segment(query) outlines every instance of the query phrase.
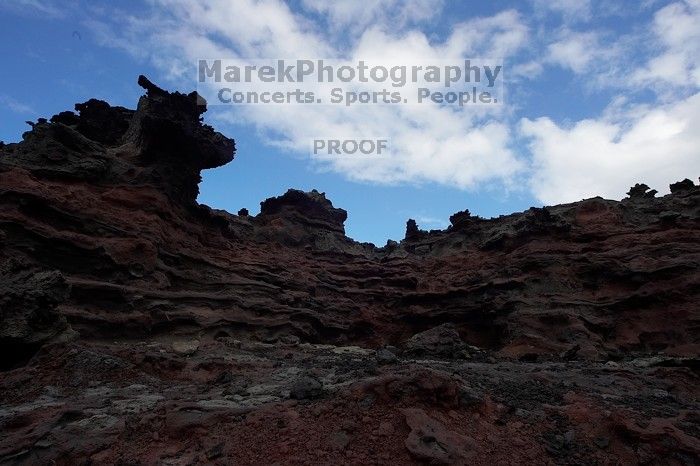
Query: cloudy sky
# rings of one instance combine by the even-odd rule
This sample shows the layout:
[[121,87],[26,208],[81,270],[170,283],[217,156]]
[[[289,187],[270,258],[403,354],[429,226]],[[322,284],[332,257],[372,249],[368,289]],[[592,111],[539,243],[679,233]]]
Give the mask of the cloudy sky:
[[[423,229],[445,228],[449,215],[464,208],[484,217],[596,196],[619,200],[635,182],[644,182],[665,194],[671,182],[700,175],[700,0],[515,0],[473,1],[423,0],[293,0],[213,0],[98,1],[0,0],[0,50],[4,63],[0,70],[0,141],[18,141],[27,127],[24,121],[54,114],[94,96],[118,105],[133,107],[142,91],[136,84],[138,74],[145,74],[162,87],[189,92],[196,88],[197,58],[304,58],[396,60],[409,64],[420,61],[495,56],[504,61],[506,104],[486,109],[463,108],[447,105],[395,106],[212,106],[204,119],[238,143],[238,157],[227,167],[205,172],[200,202],[233,212],[244,206],[256,214],[260,201],[291,188],[324,190],[335,205],[350,211],[346,227],[351,238],[383,244],[389,238],[402,239],[407,217],[415,218]],[[383,158],[357,157],[314,158],[309,152],[309,137],[333,135],[383,135],[391,139],[392,155]]]

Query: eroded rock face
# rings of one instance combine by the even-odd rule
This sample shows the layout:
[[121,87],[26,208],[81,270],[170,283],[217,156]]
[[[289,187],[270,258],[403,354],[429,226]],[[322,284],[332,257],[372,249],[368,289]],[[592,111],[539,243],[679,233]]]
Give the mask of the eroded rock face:
[[619,202],[597,198],[490,219],[457,212],[447,230],[426,232],[409,221],[405,239],[380,248],[344,236],[345,211],[332,205],[323,193],[292,190],[261,203],[260,215],[234,215],[196,204],[200,172],[232,161],[235,143],[199,121],[206,107],[197,94],[168,93],[141,77],[146,92],[135,111],[92,100],[34,125],[19,144],[0,145],[0,345],[3,351],[0,385],[0,462],[29,464],[213,462],[266,463],[453,463],[692,463],[698,456],[697,417],[698,292],[700,255],[700,188],[688,180],[672,185],[672,194],[658,198],[643,184],[630,189],[630,198]]
[[29,269],[11,258],[0,265],[0,370],[9,370],[23,365],[37,352],[44,343],[70,334],[70,329],[64,317],[56,309],[59,304],[67,300],[69,293],[69,287],[59,271],[37,271]]

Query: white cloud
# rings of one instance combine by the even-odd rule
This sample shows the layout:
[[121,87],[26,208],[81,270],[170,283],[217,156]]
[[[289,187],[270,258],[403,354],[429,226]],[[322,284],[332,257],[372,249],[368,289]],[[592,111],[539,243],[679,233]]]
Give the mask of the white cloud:
[[36,114],[35,110],[30,106],[15,99],[9,96],[5,95],[0,95],[0,103],[8,108],[12,111],[19,114]]
[[597,34],[593,32],[573,33],[567,32],[562,39],[552,43],[547,47],[548,55],[546,58],[549,62],[568,68],[577,73],[583,72],[597,56],[601,50]]
[[668,84],[676,86],[700,86],[700,0],[686,0],[668,5],[657,11],[654,16],[653,31],[655,38],[660,44],[662,52],[649,60],[647,64],[633,74],[634,82],[642,85],[659,84]]
[[[438,0],[367,2],[303,0],[304,10],[294,12],[281,0],[241,0],[233,3],[223,0],[193,3],[182,0],[153,0],[153,14],[121,17],[117,30],[106,21],[89,23],[104,43],[125,49],[136,56],[148,59],[178,84],[190,85],[195,59],[218,57],[267,58],[375,58],[412,63],[427,59],[483,57],[506,58],[509,76],[534,78],[543,75],[551,65],[565,67],[597,84],[586,92],[619,91],[632,97],[609,96],[611,104],[599,115],[564,126],[548,117],[524,118],[514,125],[513,112],[526,116],[528,109],[514,105],[456,111],[450,107],[373,105],[368,107],[308,106],[301,105],[212,108],[210,114],[223,121],[252,124],[263,136],[262,141],[302,154],[309,154],[310,139],[320,136],[385,137],[390,139],[391,154],[380,158],[340,157],[332,159],[308,156],[318,169],[335,171],[352,180],[376,183],[435,183],[466,189],[528,184],[536,198],[550,204],[598,195],[620,199],[630,185],[642,181],[662,191],[669,183],[700,172],[699,136],[692,130],[700,126],[700,98],[697,93],[700,76],[697,64],[699,53],[697,25],[700,0],[688,0],[663,7],[655,15],[650,32],[617,36],[591,26],[593,11],[590,1],[535,0],[535,6],[547,15],[561,15],[566,25],[553,26],[540,18],[529,21],[514,9],[456,23],[440,39],[426,34],[419,25],[434,18],[443,3]],[[634,101],[634,92],[651,88],[658,91],[659,83],[685,86],[684,93],[671,92],[643,106]],[[637,51],[651,52],[651,58],[631,59]],[[639,44],[639,37],[650,38]]]
[[[597,32],[572,33],[564,30],[562,38],[548,46],[549,54],[545,61],[556,63],[589,78],[595,84],[625,91],[653,90],[660,100],[639,104],[626,97],[629,92],[613,97],[609,106],[599,117],[582,120],[567,126],[557,123],[546,117],[535,119],[523,118],[520,124],[520,134],[528,139],[529,150],[532,155],[530,184],[533,194],[543,202],[550,204],[573,201],[597,195],[618,199],[624,197],[628,187],[638,182],[644,182],[663,193],[668,191],[668,184],[684,178],[697,176],[700,172],[700,107],[698,59],[700,55],[700,0],[690,0],[667,5],[655,13],[650,34],[636,36],[638,51],[641,44],[652,51],[650,58],[637,67],[628,55],[635,53],[630,47],[633,37],[623,37],[608,45]],[[644,36],[648,42],[640,42]],[[679,93],[679,87],[687,90]]]
[[522,119],[520,126],[521,134],[529,139],[530,149],[533,155],[533,174],[530,182],[532,191],[542,202],[550,204],[575,201],[598,195],[609,198],[618,199],[623,198],[628,187],[638,182],[643,182],[663,193],[668,191],[668,184],[700,173],[700,110],[700,94],[696,94],[686,100],[652,109],[645,107],[629,108],[623,115],[618,109],[597,120],[581,120],[569,128],[561,127],[548,118]]
[[591,18],[592,6],[591,0],[533,0],[533,5],[536,11],[542,14],[555,13],[561,15],[565,21],[586,21]]
[[499,13],[493,16],[476,18],[455,25],[452,33],[441,51],[446,57],[466,57],[473,56],[500,58],[510,57],[525,45],[528,38],[528,28],[518,12],[511,9]]
[[420,229],[444,229],[448,227],[449,223],[445,219],[441,219],[434,217],[420,214],[413,217],[416,221]]
[[320,14],[325,17],[330,28],[335,32],[351,33],[356,34],[361,33],[366,26],[375,25],[392,26],[399,29],[411,24],[427,20],[436,16],[442,11],[444,0],[415,0],[408,2],[401,0],[336,0],[331,2],[324,0],[303,0],[302,4],[307,10]]
[[[491,17],[473,19],[458,25],[444,41],[432,42],[418,29],[385,26],[378,18],[385,14],[370,4],[360,9],[357,3],[341,2],[332,6],[308,0],[304,5],[333,19],[337,15],[345,15],[354,25],[369,22],[371,27],[363,28],[349,50],[342,50],[335,40],[319,31],[309,19],[291,11],[284,2],[273,0],[258,1],[242,0],[234,5],[227,1],[217,0],[195,4],[181,0],[157,0],[156,5],[167,14],[154,18],[141,18],[122,21],[127,27],[114,36],[102,34],[104,40],[130,51],[136,46],[147,49],[152,60],[173,78],[188,71],[196,59],[207,57],[278,58],[338,58],[343,56],[356,59],[381,58],[412,64],[425,59],[439,60],[448,57],[468,57],[480,51],[480,56],[500,57],[511,54],[524,44],[528,31],[515,11],[506,11]],[[459,110],[423,104],[414,106],[377,105],[351,108],[327,105],[248,106],[240,108],[212,108],[219,119],[251,123],[268,136],[268,142],[301,153],[309,153],[311,139],[318,136],[357,137],[387,137],[390,141],[390,155],[381,158],[361,157],[310,158],[319,169],[337,171],[352,180],[377,183],[420,183],[431,182],[468,189],[487,182],[508,185],[524,165],[509,145],[512,129],[501,120],[502,107],[492,110],[483,108]],[[437,2],[427,1],[410,4],[390,1],[388,5],[411,21],[429,17]]]
[[49,18],[62,18],[66,16],[66,11],[73,5],[69,4],[64,5],[60,8],[56,6],[55,2],[43,0],[13,0],[0,2],[0,10],[5,9],[11,11],[12,13]]
[[573,30],[565,27],[557,31],[554,35],[555,39],[546,45],[546,50],[539,62],[542,67],[555,65],[571,71],[575,74],[579,84],[588,92],[613,89],[628,89],[635,86],[629,79],[630,69],[634,69],[635,63],[634,55],[640,53],[640,38],[632,35],[616,35],[610,31],[593,29],[589,30]]

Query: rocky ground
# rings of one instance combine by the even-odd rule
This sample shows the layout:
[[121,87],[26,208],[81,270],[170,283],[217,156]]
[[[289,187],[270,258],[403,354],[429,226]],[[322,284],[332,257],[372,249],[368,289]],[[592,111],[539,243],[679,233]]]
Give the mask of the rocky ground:
[[225,213],[196,203],[201,171],[233,161],[234,142],[200,122],[205,108],[196,94],[168,93],[142,78],[146,93],[134,111],[93,100],[35,124],[19,144],[0,144],[0,425],[0,464],[698,464],[700,451],[698,381],[700,262],[700,188],[687,179],[671,186],[671,195],[658,197],[644,185],[636,185],[621,203],[597,198],[490,219],[477,218],[464,211],[453,215],[448,230],[425,232],[409,219],[405,239],[382,246],[354,242],[343,233],[347,212],[332,205],[322,193],[294,191],[262,202],[259,215]]

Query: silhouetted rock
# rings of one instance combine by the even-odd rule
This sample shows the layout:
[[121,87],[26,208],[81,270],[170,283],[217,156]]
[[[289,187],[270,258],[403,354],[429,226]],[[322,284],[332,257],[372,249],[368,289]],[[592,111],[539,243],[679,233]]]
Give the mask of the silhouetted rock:
[[114,146],[119,144],[129,127],[129,122],[133,115],[133,112],[121,107],[112,107],[106,102],[95,99],[91,99],[84,103],[75,105],[75,109],[79,113],[79,117],[66,115],[67,111],[51,118],[51,122],[58,122],[69,125],[73,125],[78,132],[87,138],[100,143],[106,146]]
[[409,219],[406,224],[405,240],[409,241],[413,241],[418,240],[425,237],[426,233],[424,230],[420,230],[415,220],[413,219]]
[[334,208],[331,202],[325,197],[325,193],[320,193],[315,190],[307,193],[299,190],[291,189],[281,196],[267,199],[261,203],[261,216],[265,217],[277,215],[291,219],[296,219],[308,224],[313,227],[319,227],[344,233],[344,223],[347,218],[347,212],[342,209]]
[[168,194],[174,198],[189,204],[195,203],[198,193],[198,185],[201,180],[201,170],[219,167],[233,160],[235,152],[235,143],[201,122],[201,116],[206,110],[206,102],[195,92],[186,95],[176,92],[170,93],[159,88],[141,76],[138,83],[148,91],[146,96],[141,97],[136,111],[130,121],[128,130],[124,138],[124,142],[131,145],[136,156],[135,163],[140,166],[147,166],[155,178],[164,180]]
[[463,210],[465,211],[461,211],[454,214],[449,218],[452,227],[457,229],[462,228],[470,224],[472,219],[471,212],[467,209]]
[[694,190],[696,187],[694,183],[689,179],[684,179],[684,180],[674,183],[670,185],[670,191],[674,194],[686,192]]
[[656,190],[651,190],[646,184],[642,184],[636,183],[627,193],[628,196],[633,199],[644,198],[653,198],[659,192]]

